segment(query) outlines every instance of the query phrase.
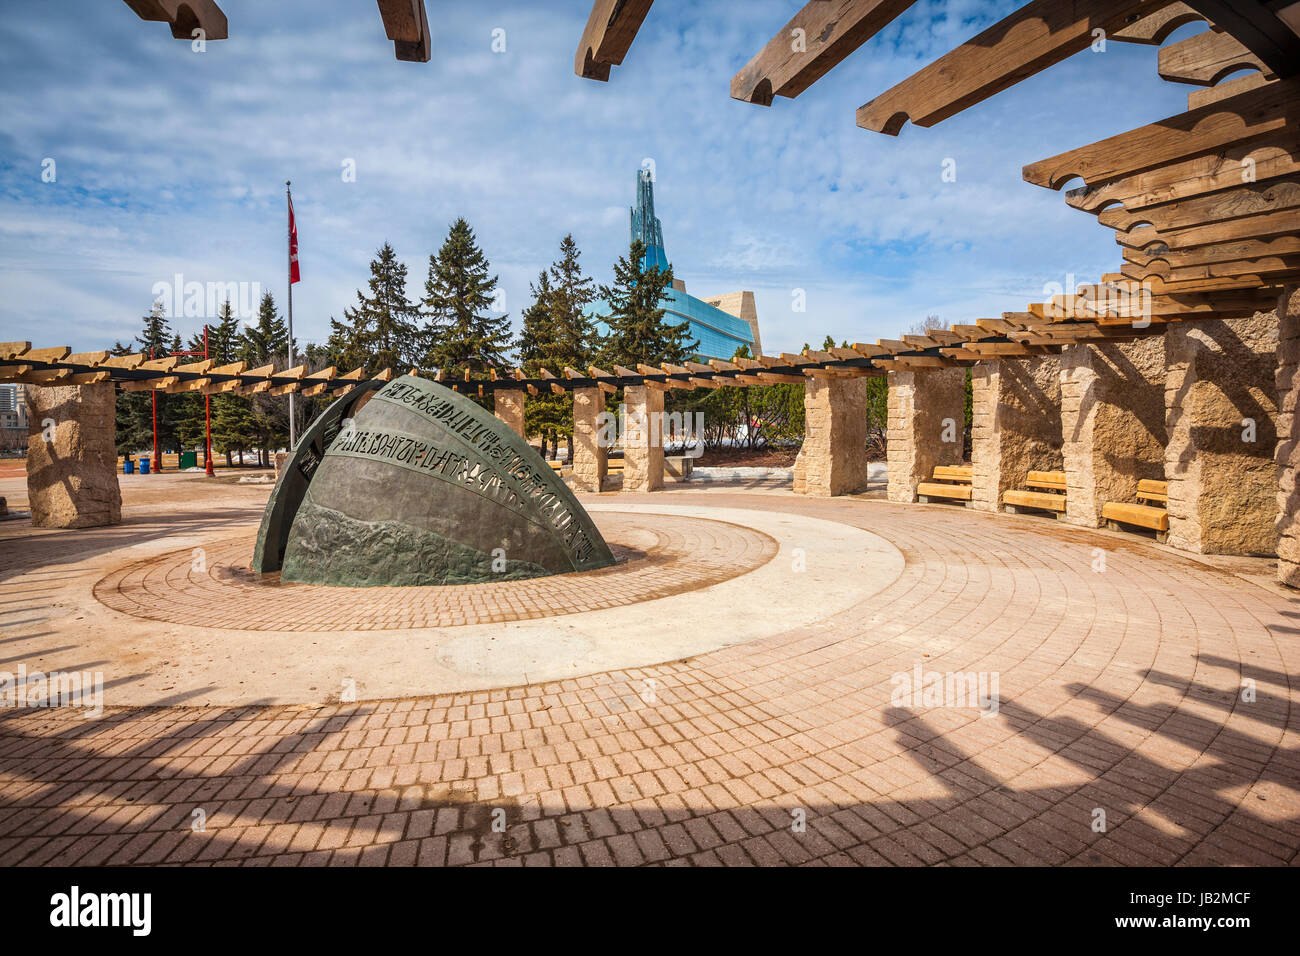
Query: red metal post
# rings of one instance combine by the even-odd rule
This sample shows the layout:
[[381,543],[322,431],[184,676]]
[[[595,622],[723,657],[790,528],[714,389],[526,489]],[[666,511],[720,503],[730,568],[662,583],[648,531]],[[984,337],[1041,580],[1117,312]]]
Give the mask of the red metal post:
[[[214,470],[212,461],[211,430],[210,395],[205,394],[205,427],[206,431],[205,444],[205,474],[209,477],[214,477]],[[204,357],[206,361],[209,357],[208,327],[205,323],[204,332]]]
[[[153,449],[153,456],[152,469],[153,473],[157,473],[161,471],[161,460],[159,448],[157,426],[157,393],[156,389],[151,389],[152,411]],[[150,354],[151,361],[155,358],[154,351],[151,347]]]

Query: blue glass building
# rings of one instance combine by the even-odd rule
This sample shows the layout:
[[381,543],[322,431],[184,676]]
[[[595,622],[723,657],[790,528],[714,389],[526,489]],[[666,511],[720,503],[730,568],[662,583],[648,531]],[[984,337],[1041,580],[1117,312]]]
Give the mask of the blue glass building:
[[[699,361],[711,358],[730,359],[739,347],[746,346],[752,356],[762,351],[752,293],[732,293],[705,301],[688,294],[682,281],[674,280],[674,289],[668,290],[662,304],[666,311],[664,322],[675,324],[689,322],[687,338],[698,342],[696,357]],[[652,173],[647,169],[640,169],[637,178],[637,207],[630,209],[631,219],[630,241],[640,239],[647,247],[642,267],[667,269],[670,264],[665,251],[661,221],[655,216]],[[610,330],[601,318],[611,312],[607,302],[598,300],[588,307],[588,314],[595,318],[602,335]],[[718,307],[723,301],[735,308],[739,315]]]

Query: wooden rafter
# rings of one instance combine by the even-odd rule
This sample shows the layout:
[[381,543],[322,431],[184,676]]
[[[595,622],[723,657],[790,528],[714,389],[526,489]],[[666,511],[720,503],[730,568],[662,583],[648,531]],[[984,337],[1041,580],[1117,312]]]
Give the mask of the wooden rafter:
[[595,0],[575,56],[575,73],[584,78],[608,81],[611,67],[621,64],[652,5],[653,0]]
[[1095,41],[1094,30],[1117,31],[1167,4],[1169,0],[1076,0],[1067,4],[1056,0],[1034,0],[857,110],[857,126],[895,136],[909,119],[916,126],[929,127],[1090,46]]
[[775,96],[796,97],[914,4],[916,0],[810,0],[731,80],[732,98],[770,107]]
[[126,4],[143,20],[149,21],[168,22],[174,38],[190,41],[195,39],[195,29],[202,29],[204,40],[222,40],[228,38],[228,23],[226,15],[214,0],[125,0]]
[[1077,175],[1088,184],[1100,183],[1258,139],[1295,130],[1300,124],[1300,79],[1288,79],[1257,89],[1025,166],[1022,174],[1026,181],[1055,190]]
[[1074,208],[1094,212],[1112,203],[1119,203],[1130,211],[1219,191],[1251,181],[1263,183],[1280,177],[1300,174],[1300,131],[1290,130],[1279,135],[1123,177],[1097,186],[1073,189],[1066,193],[1066,202]]
[[413,62],[428,62],[431,57],[431,37],[424,0],[377,0],[387,38],[394,42],[395,55],[398,60]]
[[1158,205],[1149,206],[1132,213],[1122,207],[1113,207],[1099,212],[1098,223],[1109,228],[1127,231],[1139,222],[1147,222],[1161,232],[1283,210],[1300,208],[1300,179],[1294,178],[1264,183],[1252,183],[1224,191]]
[[1230,34],[1213,30],[1209,30],[1162,48],[1158,57],[1158,75],[1167,81],[1212,87],[1229,74],[1240,69],[1251,69],[1271,75],[1269,68],[1251,51]]
[[1173,2],[1112,33],[1109,38],[1121,42],[1154,45],[1160,45],[1177,29],[1185,24],[1205,19],[1206,18],[1183,2]]

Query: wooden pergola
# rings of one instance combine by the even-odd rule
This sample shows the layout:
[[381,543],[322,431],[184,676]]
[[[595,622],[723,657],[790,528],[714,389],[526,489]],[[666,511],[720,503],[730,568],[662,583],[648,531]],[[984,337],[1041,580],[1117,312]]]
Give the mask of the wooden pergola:
[[[1186,112],[1023,167],[1026,181],[1055,190],[1078,177],[1084,184],[1066,193],[1066,201],[1115,231],[1122,259],[1118,270],[1089,287],[1013,314],[877,344],[893,354],[873,363],[887,369],[939,367],[981,357],[1036,354],[1069,344],[1120,335],[1157,333],[1169,322],[1235,318],[1274,308],[1281,285],[1300,276],[1300,2],[1294,0],[1034,0],[859,108],[855,120],[864,129],[896,136],[907,122],[930,127],[1091,46],[1100,34],[1110,41],[1160,46],[1156,67],[1162,79],[1193,85]],[[731,80],[731,97],[769,107],[777,96],[795,98],[911,7],[915,0],[814,0],[806,4]],[[603,81],[624,60],[654,1],[596,0],[575,57],[577,75]],[[1167,46],[1161,46],[1177,27],[1200,20],[1212,29]],[[1252,72],[1226,81],[1224,77],[1244,69]]]
[[[1296,0],[1035,0],[859,108],[858,126],[896,136],[907,122],[929,127],[1092,45],[1100,29],[1109,41],[1159,45],[1157,72],[1166,80],[1194,85],[1186,112],[1023,167],[1025,180],[1054,190],[1079,177],[1084,185],[1066,192],[1066,201],[1115,231],[1122,255],[1118,271],[1062,296],[993,318],[846,348],[658,367],[566,369],[566,375],[528,378],[519,369],[443,383],[462,392],[612,390],[634,386],[681,389],[805,382],[810,377],[854,377],[900,370],[953,367],[988,359],[1056,353],[1071,345],[1160,334],[1173,322],[1240,318],[1273,308],[1281,285],[1300,276],[1300,5]],[[0,344],[0,381],[55,385],[115,381],[128,390],[342,394],[363,378],[362,370],[253,369],[95,352],[72,354],[68,347],[32,349],[29,343]],[[911,7],[915,0],[811,0],[731,79],[731,97],[764,106],[800,94]],[[574,59],[579,76],[605,81],[629,52],[654,0],[596,0]],[[423,0],[378,0],[386,27],[401,53],[429,54]],[[224,36],[225,17],[212,0],[126,0],[144,18],[169,20],[177,37],[193,16]],[[1211,30],[1161,47],[1176,28],[1202,19]],[[1224,77],[1243,68],[1253,72],[1225,81]]]

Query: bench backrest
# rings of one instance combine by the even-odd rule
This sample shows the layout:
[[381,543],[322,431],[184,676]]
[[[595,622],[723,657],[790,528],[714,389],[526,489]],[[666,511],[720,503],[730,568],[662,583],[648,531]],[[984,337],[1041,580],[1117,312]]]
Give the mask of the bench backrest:
[[1039,488],[1057,491],[1066,491],[1066,477],[1065,472],[1029,471],[1026,484],[1032,488]]
[[973,466],[966,465],[962,466],[935,466],[933,477],[937,481],[961,481],[968,482],[973,481]]
[[1163,480],[1157,480],[1143,479],[1138,482],[1137,498],[1141,500],[1167,502],[1168,482]]

